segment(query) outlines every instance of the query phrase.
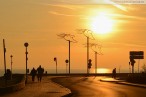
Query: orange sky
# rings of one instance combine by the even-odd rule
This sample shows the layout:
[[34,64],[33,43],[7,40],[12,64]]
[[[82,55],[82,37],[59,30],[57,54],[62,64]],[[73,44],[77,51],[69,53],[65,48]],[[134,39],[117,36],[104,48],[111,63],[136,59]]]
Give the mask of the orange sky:
[[[139,5],[140,4],[133,5],[135,4],[118,5],[106,4],[104,5],[99,3],[97,4],[91,4],[89,3],[81,4],[78,2],[71,4],[63,3],[67,0],[27,0],[29,1],[23,0],[15,0],[11,1],[7,0],[0,0],[0,37],[1,41],[0,44],[1,48],[0,53],[0,69],[3,68],[3,56],[2,39],[4,38],[6,42],[7,54],[6,52],[7,60],[7,67],[10,68],[10,57],[11,53],[14,57],[13,59],[14,63],[13,68],[21,69],[25,67],[25,51],[24,42],[29,42],[28,50],[29,54],[28,55],[29,60],[28,61],[28,67],[30,68],[34,67],[37,68],[40,64],[47,69],[55,69],[55,64],[53,60],[54,56],[58,58],[58,64],[60,69],[65,69],[65,61],[68,57],[68,44],[65,40],[57,38],[57,34],[63,33],[67,33],[75,35],[75,39],[79,42],[77,43],[71,43],[71,69],[86,69],[86,48],[82,45],[86,43],[86,37],[77,33],[76,29],[88,29],[93,30],[91,29],[92,21],[100,14],[98,13],[104,12],[106,17],[112,19],[115,23],[112,30],[110,33],[101,35],[97,33],[93,33],[96,40],[90,40],[90,42],[99,43],[102,45],[102,51],[103,55],[98,55],[98,67],[103,68],[112,68],[117,67],[118,69],[121,65],[121,70],[128,70],[129,55],[129,51],[134,51],[132,50],[141,51],[146,51],[146,37],[145,39],[146,33],[146,11],[145,13],[146,6],[145,4]],[[94,69],[94,53],[90,48],[90,57],[93,61],[92,62]],[[140,65],[145,64],[145,59],[140,61]],[[138,61],[134,67],[137,68]]]

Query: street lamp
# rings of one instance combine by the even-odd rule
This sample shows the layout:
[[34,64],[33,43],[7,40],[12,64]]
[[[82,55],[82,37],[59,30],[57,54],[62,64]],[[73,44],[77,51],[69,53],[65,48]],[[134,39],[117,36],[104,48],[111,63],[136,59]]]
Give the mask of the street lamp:
[[27,43],[24,43],[25,48],[26,46],[26,53],[25,51],[26,57],[26,84],[27,82],[27,76],[28,78],[27,73],[27,64],[28,56],[27,58],[28,51],[27,53],[27,48],[29,44],[26,42]]
[[12,55],[10,56],[11,60],[11,80],[12,78],[12,62],[13,64],[12,58],[13,56]]

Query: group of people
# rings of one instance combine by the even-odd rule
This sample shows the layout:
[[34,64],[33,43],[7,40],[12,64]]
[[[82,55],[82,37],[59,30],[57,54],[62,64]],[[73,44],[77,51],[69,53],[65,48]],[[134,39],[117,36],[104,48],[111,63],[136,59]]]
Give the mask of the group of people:
[[41,64],[37,69],[33,68],[30,73],[31,77],[32,75],[32,80],[34,83],[35,77],[37,74],[38,81],[41,82],[44,71],[44,68],[41,67]]

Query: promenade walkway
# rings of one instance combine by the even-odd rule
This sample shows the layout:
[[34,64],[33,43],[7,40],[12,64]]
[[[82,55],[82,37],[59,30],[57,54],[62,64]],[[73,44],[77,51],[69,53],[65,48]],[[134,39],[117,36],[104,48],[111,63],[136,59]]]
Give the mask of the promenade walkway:
[[61,97],[71,92],[70,91],[70,90],[66,88],[51,81],[51,79],[52,77],[47,76],[43,77],[43,78],[42,82],[37,82],[37,78],[34,83],[33,81],[32,83],[31,78],[30,76],[29,76],[28,80],[28,84],[25,85],[27,86],[23,89],[19,91],[18,91],[8,94],[0,96],[1,97]]

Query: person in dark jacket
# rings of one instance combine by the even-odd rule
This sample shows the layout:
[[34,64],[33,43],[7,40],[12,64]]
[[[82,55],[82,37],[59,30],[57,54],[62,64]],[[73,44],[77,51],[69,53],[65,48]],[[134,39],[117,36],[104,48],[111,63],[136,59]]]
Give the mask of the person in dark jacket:
[[31,71],[31,73],[30,73],[32,77],[32,81],[34,82],[35,81],[35,77],[37,72],[34,67]]
[[116,68],[114,68],[112,72],[112,77],[115,78],[116,78]]
[[44,70],[41,66],[41,64],[37,69],[37,73],[38,81],[40,81],[41,82],[44,71]]

